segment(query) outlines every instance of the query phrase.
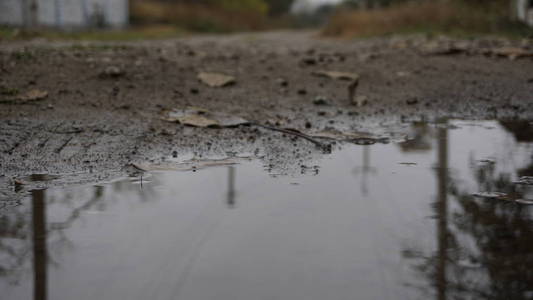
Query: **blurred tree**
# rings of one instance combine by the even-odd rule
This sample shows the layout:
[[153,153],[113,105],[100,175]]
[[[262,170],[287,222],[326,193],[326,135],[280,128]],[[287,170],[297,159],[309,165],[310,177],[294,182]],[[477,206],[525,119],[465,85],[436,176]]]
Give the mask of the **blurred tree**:
[[[226,10],[233,11],[250,11],[262,13],[266,13],[268,9],[267,3],[263,0],[158,0],[162,2],[196,4],[201,4],[219,7]],[[291,2],[287,1],[281,0],[281,2]]]
[[208,4],[211,4],[222,8],[223,9],[231,11],[247,11],[259,13],[266,14],[268,10],[268,5],[262,0],[207,0]]
[[277,16],[287,14],[290,10],[293,4],[294,0],[265,0],[269,8],[269,15],[273,16]]

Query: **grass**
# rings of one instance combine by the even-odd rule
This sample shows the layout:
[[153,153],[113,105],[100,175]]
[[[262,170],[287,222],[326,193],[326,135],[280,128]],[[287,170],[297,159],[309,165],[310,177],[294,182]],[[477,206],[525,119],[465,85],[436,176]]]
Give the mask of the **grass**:
[[447,34],[462,36],[475,36],[487,34],[514,37],[527,37],[533,35],[533,30],[520,23],[512,22],[506,14],[508,7],[490,8],[465,4],[459,1],[412,1],[380,9],[370,10],[340,11],[335,14],[323,31],[325,36],[350,37],[362,37],[408,33]]
[[194,3],[147,1],[132,0],[130,5],[132,22],[139,24],[169,24],[192,31],[201,32],[223,32],[240,31],[257,30],[265,28],[266,20],[266,14],[259,11],[243,10],[226,10],[216,6]]
[[38,30],[29,30],[5,27],[0,27],[0,40],[20,40],[36,38],[44,38],[50,40],[84,40],[107,41],[121,41],[170,38],[184,35],[190,32],[208,32],[212,33],[242,31],[251,31],[275,27],[278,23],[286,24],[282,21],[267,18],[266,11],[260,10],[225,9],[217,6],[194,3],[172,2],[165,2],[154,0],[130,0],[130,20],[133,27],[123,30],[104,30],[66,31],[42,28]]
[[32,30],[27,30],[4,27],[0,27],[0,40],[20,40],[36,38],[44,38],[50,40],[74,40],[113,41],[125,41],[147,39],[156,39],[176,37],[184,35],[186,31],[178,27],[170,25],[152,25],[146,26],[134,27],[122,30],[99,30],[77,31],[71,32],[48,29]]

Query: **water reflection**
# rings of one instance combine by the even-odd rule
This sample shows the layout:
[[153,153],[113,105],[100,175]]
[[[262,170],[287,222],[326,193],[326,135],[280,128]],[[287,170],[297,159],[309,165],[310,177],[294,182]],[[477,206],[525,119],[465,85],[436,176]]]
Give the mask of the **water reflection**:
[[[34,280],[34,300],[47,300],[47,258],[46,211],[45,193],[44,190],[34,190],[32,193],[32,215],[33,249],[33,258]],[[35,177],[39,177],[39,175],[35,175]],[[39,180],[39,178],[35,178],[34,179]]]
[[[437,129],[438,143],[438,161],[437,165],[438,195],[434,206],[437,222],[437,251],[427,258],[422,252],[410,249],[405,252],[406,256],[423,262],[414,265],[415,269],[426,276],[430,286],[435,286],[435,299],[531,299],[533,295],[533,223],[530,207],[496,200],[475,199],[470,192],[459,187],[460,178],[450,178],[450,169],[448,163],[449,150],[447,129]],[[516,174],[496,169],[496,165],[500,160],[471,160],[471,171],[478,190],[486,192],[503,192],[519,199],[513,179],[523,174],[520,168],[513,170]],[[531,141],[531,136],[525,135],[522,130],[530,130],[529,126],[507,122],[502,124],[503,128],[511,132],[517,142]],[[454,200],[452,211],[449,211],[448,196]]]
[[228,183],[227,200],[227,204],[228,208],[234,208],[236,204],[235,199],[235,167],[231,166],[229,167],[228,168]]
[[[479,299],[529,299],[533,297],[533,207],[508,201],[472,197],[475,192],[502,192],[514,199],[530,197],[530,187],[514,185],[515,179],[531,170],[533,146],[521,131],[525,127],[507,123],[450,121],[439,125],[413,124],[412,141],[397,145],[345,146],[320,163],[322,172],[316,176],[304,175],[291,179],[269,176],[258,161],[194,172],[145,174],[142,181],[132,178],[98,186],[32,191],[30,200],[0,212],[0,287],[3,299],[227,299]],[[361,184],[353,184],[353,173],[360,178]],[[237,170],[239,184],[237,205]],[[398,164],[407,161],[417,165]]]
[[438,157],[437,174],[438,187],[437,185],[438,197],[435,206],[437,216],[438,258],[439,256],[436,274],[437,300],[443,300],[447,299],[447,275],[446,268],[448,259],[448,239],[449,235],[448,226],[448,171],[448,136],[447,129],[440,128],[438,129],[437,140],[438,148],[437,153]]

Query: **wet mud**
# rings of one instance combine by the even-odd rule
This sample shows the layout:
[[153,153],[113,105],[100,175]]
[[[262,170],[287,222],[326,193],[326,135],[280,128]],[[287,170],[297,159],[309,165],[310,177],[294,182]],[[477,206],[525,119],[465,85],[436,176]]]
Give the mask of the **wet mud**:
[[[9,101],[0,103],[0,181],[4,187],[15,178],[36,173],[71,174],[74,182],[93,182],[125,174],[122,169],[133,162],[159,160],[172,154],[237,151],[244,147],[250,152],[263,151],[280,165],[304,161],[309,151],[315,151],[307,141],[260,128],[242,126],[230,129],[191,128],[163,120],[166,111],[194,107],[241,118],[260,124],[297,130],[301,132],[336,131],[398,137],[405,133],[404,129],[413,121],[437,121],[441,118],[531,120],[533,97],[533,61],[530,57],[495,55],[495,49],[531,48],[531,42],[490,38],[467,40],[422,37],[384,38],[345,41],[318,38],[311,32],[272,32],[267,33],[188,37],[174,40],[121,43],[51,42],[44,41],[4,42],[0,45],[0,98]],[[198,78],[207,72],[225,74],[233,79],[231,86],[210,86]],[[437,51],[453,47],[464,51]],[[350,80],[358,79],[356,87]]]

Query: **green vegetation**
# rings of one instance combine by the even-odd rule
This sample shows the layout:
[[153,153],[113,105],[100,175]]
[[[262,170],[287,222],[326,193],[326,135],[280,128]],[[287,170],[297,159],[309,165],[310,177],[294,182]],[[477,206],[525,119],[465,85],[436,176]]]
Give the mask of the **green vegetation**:
[[54,40],[92,40],[109,41],[116,40],[120,41],[146,39],[169,38],[183,35],[189,32],[225,32],[259,30],[283,27],[287,27],[289,23],[286,17],[292,4],[293,0],[130,0],[131,27],[124,30],[112,30],[62,31],[41,28],[29,30],[5,27],[0,27],[0,40],[27,39],[39,37]]
[[20,50],[22,51],[17,51],[12,53],[11,56],[14,60],[21,61],[29,61],[34,59],[35,57],[33,53],[25,50]]
[[15,88],[11,88],[3,86],[0,86],[0,95],[7,96],[14,96],[18,94],[19,94],[19,90]]
[[187,32],[183,29],[175,26],[167,25],[147,25],[145,26],[133,27],[123,30],[98,30],[78,31],[70,32],[47,29],[35,30],[28,31],[14,28],[0,27],[0,40],[30,39],[33,38],[45,38],[51,40],[87,40],[110,41],[122,41],[146,39],[168,38],[182,35]]

